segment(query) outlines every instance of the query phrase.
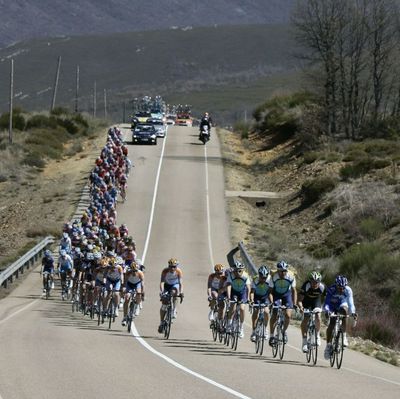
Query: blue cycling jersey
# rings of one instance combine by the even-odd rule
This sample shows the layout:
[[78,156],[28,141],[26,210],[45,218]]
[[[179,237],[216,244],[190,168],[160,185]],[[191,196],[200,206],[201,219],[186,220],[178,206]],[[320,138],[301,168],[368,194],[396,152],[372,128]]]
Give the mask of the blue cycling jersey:
[[352,289],[348,285],[344,288],[343,292],[339,292],[335,283],[327,289],[327,293],[323,309],[325,311],[334,312],[338,311],[341,307],[346,306],[349,308],[350,313],[356,313],[355,308]]

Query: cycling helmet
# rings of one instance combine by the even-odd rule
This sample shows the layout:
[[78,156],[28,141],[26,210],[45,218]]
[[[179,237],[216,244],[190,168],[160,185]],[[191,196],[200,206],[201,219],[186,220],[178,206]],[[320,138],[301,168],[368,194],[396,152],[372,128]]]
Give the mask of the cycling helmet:
[[284,261],[282,260],[277,263],[277,269],[283,271],[287,271],[288,269],[288,264]]
[[342,275],[338,275],[335,280],[335,284],[340,287],[345,287],[348,283],[348,281],[346,277]]
[[69,237],[67,236],[69,236],[67,232],[65,232],[63,234],[63,238],[65,239]]
[[109,250],[106,252],[106,256],[111,257],[115,257],[115,252],[111,250]]
[[214,271],[218,273],[222,273],[224,268],[222,264],[216,264],[214,267]]
[[123,258],[119,256],[117,257],[116,258],[116,264],[118,265],[122,265],[124,262]]
[[86,260],[90,261],[94,260],[94,254],[90,252],[89,252],[87,253],[86,254]]
[[51,257],[51,255],[52,255],[50,250],[45,250],[44,255],[46,257]]
[[262,277],[267,278],[269,274],[269,270],[267,266],[263,265],[258,269],[258,274]]
[[61,256],[63,257],[67,255],[67,252],[64,250],[60,250],[60,256]]
[[136,262],[132,262],[130,266],[130,270],[136,272],[134,271],[138,271],[139,269],[139,267],[137,263]]
[[94,258],[97,260],[101,259],[102,257],[101,253],[99,252],[95,252],[94,254]]
[[245,268],[245,267],[240,261],[236,260],[235,261],[234,268],[237,270],[244,270]]
[[320,282],[322,278],[321,274],[320,273],[316,271],[312,271],[309,275],[309,278],[310,280]]
[[168,266],[171,267],[177,267],[179,264],[178,260],[176,258],[172,258],[168,260]]

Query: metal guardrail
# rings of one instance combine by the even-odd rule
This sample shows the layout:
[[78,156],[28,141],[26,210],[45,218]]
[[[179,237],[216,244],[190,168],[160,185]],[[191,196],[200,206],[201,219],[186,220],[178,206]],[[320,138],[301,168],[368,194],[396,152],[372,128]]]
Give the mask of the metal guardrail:
[[24,268],[29,269],[37,261],[39,256],[41,256],[43,252],[47,246],[54,242],[54,237],[49,236],[44,239],[15,262],[8,267],[0,273],[0,286],[7,288],[8,284],[13,282],[14,278],[18,278],[20,274],[24,274]]
[[257,275],[258,273],[258,269],[251,257],[248,253],[243,243],[244,242],[238,242],[238,247],[240,255],[242,262],[246,267],[249,273],[250,271],[252,275]]

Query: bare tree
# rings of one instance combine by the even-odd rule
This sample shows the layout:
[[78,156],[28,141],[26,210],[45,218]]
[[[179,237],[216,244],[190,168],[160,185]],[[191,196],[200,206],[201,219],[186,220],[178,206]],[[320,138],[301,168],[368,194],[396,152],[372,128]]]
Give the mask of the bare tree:
[[387,117],[387,111],[391,106],[393,114],[400,114],[400,84],[394,81],[394,66],[397,62],[399,52],[398,47],[400,32],[398,20],[398,11],[393,0],[299,0],[292,20],[297,30],[297,38],[306,49],[306,58],[319,68],[320,72],[314,82],[324,92],[324,107],[326,118],[326,132],[330,137],[342,132],[349,138],[355,139],[362,135],[362,129],[370,120],[376,125],[379,119]]

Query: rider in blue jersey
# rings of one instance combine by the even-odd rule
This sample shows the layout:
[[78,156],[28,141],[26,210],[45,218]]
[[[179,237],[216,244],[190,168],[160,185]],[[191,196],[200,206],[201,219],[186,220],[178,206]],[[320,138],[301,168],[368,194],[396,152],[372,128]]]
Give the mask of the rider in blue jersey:
[[[348,285],[348,281],[346,277],[341,275],[338,275],[335,280],[335,284],[328,287],[323,309],[328,319],[331,313],[337,313],[345,315],[351,314],[356,320],[357,318],[356,310],[355,308],[352,289]],[[332,332],[335,322],[335,318],[331,316],[327,332],[327,344],[324,353],[325,359],[329,359],[332,348]],[[347,319],[343,318],[343,345],[348,347],[348,342],[346,330],[347,330]]]

